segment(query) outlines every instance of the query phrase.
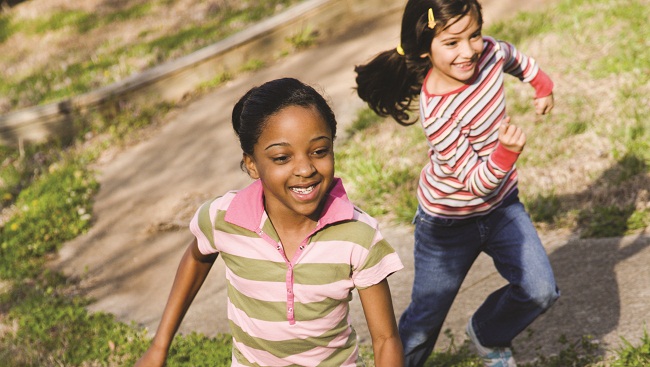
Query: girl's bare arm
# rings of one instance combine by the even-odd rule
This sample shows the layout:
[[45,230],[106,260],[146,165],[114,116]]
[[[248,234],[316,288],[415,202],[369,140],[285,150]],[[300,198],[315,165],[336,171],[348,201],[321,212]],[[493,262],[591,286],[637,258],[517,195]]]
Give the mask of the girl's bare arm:
[[184,316],[203,283],[217,257],[217,254],[207,256],[200,253],[195,238],[187,248],[180,262],[163,315],[155,336],[150,347],[137,363],[135,367],[156,366],[163,366],[170,346],[174,336]]
[[385,278],[383,281],[373,286],[358,291],[372,340],[375,363],[375,367],[401,367],[404,365],[402,345],[399,336],[393,308],[389,285]]

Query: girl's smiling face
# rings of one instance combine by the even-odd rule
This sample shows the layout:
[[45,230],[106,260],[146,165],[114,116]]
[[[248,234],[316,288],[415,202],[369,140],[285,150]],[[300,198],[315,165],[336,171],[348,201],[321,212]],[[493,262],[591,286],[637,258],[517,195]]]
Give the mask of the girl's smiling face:
[[435,36],[431,44],[430,53],[422,57],[430,57],[432,65],[431,73],[427,81],[427,90],[432,93],[439,94],[447,93],[459,88],[473,78],[479,59],[484,47],[481,32],[481,28],[475,16],[470,12],[468,15],[450,20],[447,27]]
[[329,190],[334,178],[334,165],[333,136],[326,122],[314,107],[289,106],[272,115],[267,121],[263,131],[254,147],[253,156],[244,154],[244,162],[251,177],[255,179],[259,178],[263,184],[266,210],[271,218],[295,218],[300,219],[307,217],[315,222],[318,221],[321,205]]

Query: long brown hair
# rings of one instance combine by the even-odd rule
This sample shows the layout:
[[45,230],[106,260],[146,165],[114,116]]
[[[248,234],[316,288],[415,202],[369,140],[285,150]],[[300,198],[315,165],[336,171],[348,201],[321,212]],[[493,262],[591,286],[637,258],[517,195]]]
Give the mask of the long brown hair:
[[[410,125],[418,120],[409,121],[408,113],[412,100],[420,94],[423,81],[431,65],[430,59],[421,55],[429,54],[432,41],[438,32],[442,31],[467,14],[472,13],[476,18],[479,25],[483,24],[481,7],[477,0],[409,0],[406,4],[402,19],[400,40],[404,55],[399,54],[396,48],[381,52],[366,64],[355,66],[357,90],[359,97],[366,102],[373,111],[381,116],[390,116],[402,125]],[[433,12],[436,24],[433,29],[428,26],[428,13],[430,8]]]

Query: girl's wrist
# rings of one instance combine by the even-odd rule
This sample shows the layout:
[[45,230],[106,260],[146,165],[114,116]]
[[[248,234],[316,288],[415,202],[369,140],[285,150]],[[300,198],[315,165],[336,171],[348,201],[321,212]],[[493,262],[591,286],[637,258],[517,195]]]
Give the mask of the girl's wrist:
[[509,171],[513,167],[521,152],[516,152],[505,147],[499,142],[496,147],[491,156],[492,162],[500,168],[505,171]]
[[539,98],[546,97],[552,94],[554,84],[550,77],[539,68],[537,75],[530,81],[531,86],[535,89],[535,99]]

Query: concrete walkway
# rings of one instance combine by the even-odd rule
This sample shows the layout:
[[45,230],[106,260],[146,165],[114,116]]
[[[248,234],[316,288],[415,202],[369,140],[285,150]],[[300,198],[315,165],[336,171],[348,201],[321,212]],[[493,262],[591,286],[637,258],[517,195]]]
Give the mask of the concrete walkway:
[[[101,188],[95,203],[96,222],[90,232],[64,246],[53,266],[82,279],[82,289],[95,300],[90,310],[111,312],[124,322],[134,321],[154,332],[158,324],[180,257],[191,237],[185,226],[194,210],[203,200],[246,185],[250,180],[239,168],[241,153],[229,122],[233,103],[250,87],[278,77],[292,76],[321,88],[331,101],[343,131],[363,105],[354,92],[354,65],[362,63],[378,52],[398,44],[400,14],[392,14],[353,29],[344,36],[329,40],[317,47],[290,56],[263,70],[242,76],[177,112],[170,121],[144,141],[111,157],[98,165]],[[644,323],[650,317],[650,234],[645,232],[629,237],[586,241],[577,239],[569,232],[541,233],[552,261],[563,296],[551,311],[536,321],[531,327],[532,333],[525,333],[514,342],[520,358],[533,359],[538,347],[547,352],[559,351],[558,337],[564,334],[572,340],[583,335],[592,335],[607,347],[619,346],[621,336],[634,343],[643,335]],[[180,332],[196,331],[210,335],[227,331],[223,264],[219,259],[186,317]],[[465,339],[463,329],[468,319],[489,292],[504,284],[487,257],[480,257],[466,280],[446,322],[458,343]],[[382,231],[404,260],[406,269],[389,278],[398,317],[408,304],[412,279],[412,227],[397,227],[386,225]],[[483,0],[487,24],[520,8],[540,6],[545,1]],[[356,326],[364,343],[369,341],[362,312],[355,300],[353,311]],[[449,341],[442,335],[438,348],[444,347]]]

